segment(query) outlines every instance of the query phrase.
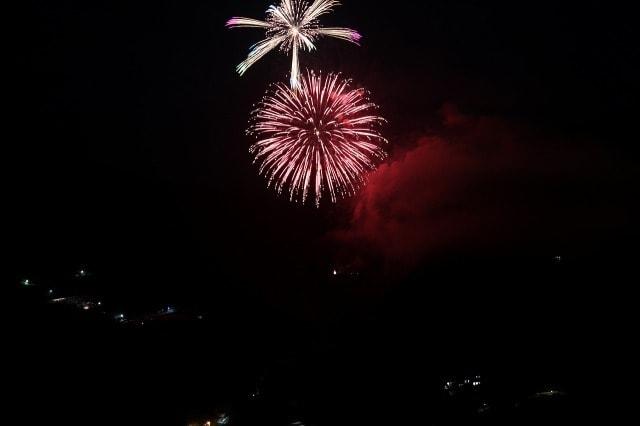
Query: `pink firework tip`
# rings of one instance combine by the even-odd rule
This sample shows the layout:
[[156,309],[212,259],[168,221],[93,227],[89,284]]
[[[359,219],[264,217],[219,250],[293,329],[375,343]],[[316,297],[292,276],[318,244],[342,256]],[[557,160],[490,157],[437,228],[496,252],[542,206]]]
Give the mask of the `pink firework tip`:
[[281,83],[273,85],[253,113],[248,133],[256,136],[257,140],[249,149],[259,167],[259,173],[267,179],[269,187],[273,186],[278,193],[288,192],[290,200],[305,203],[307,199],[313,199],[317,207],[325,193],[333,203],[340,198],[353,195],[364,182],[367,172],[373,170],[387,156],[383,148],[387,141],[378,131],[385,120],[375,114],[377,106],[370,101],[364,88],[351,88],[351,81],[332,73],[325,75],[308,71],[301,75],[299,88],[295,89]]
[[233,17],[227,21],[225,25],[229,28],[245,27],[248,28],[269,28],[269,24],[266,22],[250,18],[238,17]]

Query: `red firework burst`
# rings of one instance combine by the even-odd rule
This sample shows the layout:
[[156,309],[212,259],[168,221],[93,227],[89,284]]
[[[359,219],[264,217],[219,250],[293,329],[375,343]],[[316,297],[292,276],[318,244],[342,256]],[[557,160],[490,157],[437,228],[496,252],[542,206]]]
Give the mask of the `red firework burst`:
[[334,203],[339,198],[352,195],[362,183],[366,172],[375,168],[386,155],[383,146],[387,141],[378,130],[385,120],[374,113],[378,107],[369,100],[365,89],[351,87],[351,82],[335,74],[322,75],[309,72],[303,74],[298,89],[292,89],[284,84],[277,84],[269,90],[258,107],[253,113],[248,133],[256,136],[258,140],[250,149],[255,162],[259,164],[259,172],[267,178],[269,186],[273,185],[278,193],[288,190],[290,199],[304,203],[311,196],[318,207],[324,191]]

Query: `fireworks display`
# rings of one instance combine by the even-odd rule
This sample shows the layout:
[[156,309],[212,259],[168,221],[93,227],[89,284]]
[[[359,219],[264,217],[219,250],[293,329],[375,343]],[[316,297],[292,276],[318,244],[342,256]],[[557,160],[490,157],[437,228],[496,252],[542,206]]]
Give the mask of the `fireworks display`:
[[326,192],[333,203],[339,198],[353,194],[363,181],[365,172],[374,168],[385,156],[384,145],[386,141],[378,130],[384,119],[375,114],[377,106],[370,101],[365,90],[352,88],[350,82],[335,74],[322,75],[308,72],[301,75],[300,84],[296,90],[281,83],[269,90],[258,107],[253,113],[249,133],[259,139],[249,148],[260,171],[279,194],[286,190],[291,200],[304,202],[311,197],[318,207],[322,196]]
[[324,28],[319,25],[318,18],[323,15],[332,11],[333,7],[341,4],[335,0],[315,0],[311,3],[300,0],[282,0],[279,6],[270,6],[267,11],[267,17],[265,21],[248,18],[236,17],[229,20],[226,25],[230,28],[265,28],[267,33],[265,39],[253,45],[246,60],[237,66],[238,73],[242,75],[254,64],[273,49],[277,48],[286,53],[292,52],[292,61],[290,83],[292,88],[298,88],[300,75],[299,58],[299,50],[311,51],[315,49],[315,42],[319,37],[326,36],[341,39],[357,44],[361,37],[359,33],[347,28]]
[[359,32],[346,28],[327,28],[319,26],[319,18],[341,3],[335,0],[281,0],[279,6],[269,6],[265,21],[249,18],[235,17],[226,22],[228,28],[260,28],[266,30],[266,38],[252,46],[248,58],[236,67],[240,75],[275,48],[292,56],[290,86],[280,83],[273,85],[253,113],[248,133],[258,139],[249,149],[259,167],[259,172],[278,193],[288,192],[290,200],[304,203],[311,198],[318,207],[325,193],[332,202],[354,193],[364,180],[366,172],[372,170],[386,155],[383,147],[386,142],[379,129],[384,120],[375,113],[377,106],[369,101],[366,90],[351,87],[351,82],[335,74],[316,74],[312,72],[301,74],[299,64],[299,51],[314,51],[316,40],[323,36],[333,37],[357,44],[361,38]]

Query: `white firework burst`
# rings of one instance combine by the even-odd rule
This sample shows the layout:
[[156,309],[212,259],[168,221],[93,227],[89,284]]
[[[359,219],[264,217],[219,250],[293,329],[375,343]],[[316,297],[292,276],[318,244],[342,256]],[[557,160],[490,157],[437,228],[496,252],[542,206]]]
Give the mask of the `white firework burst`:
[[356,31],[348,28],[328,27],[320,27],[319,22],[319,17],[332,11],[341,2],[334,0],[315,0],[311,3],[300,0],[282,0],[278,6],[271,5],[267,11],[267,17],[265,21],[248,18],[238,17],[231,18],[225,25],[230,28],[264,28],[266,32],[266,38],[252,46],[248,58],[237,66],[238,73],[242,75],[254,64],[269,52],[277,48],[286,53],[292,52],[292,60],[290,84],[292,88],[297,89],[300,85],[299,51],[311,51],[315,49],[315,41],[322,36],[337,38],[357,44],[362,36]]
[[361,88],[353,88],[351,82],[335,74],[324,75],[307,72],[302,74],[299,89],[293,89],[282,83],[273,86],[253,113],[248,133],[253,135],[258,139],[250,148],[255,163],[259,164],[259,173],[267,178],[269,186],[273,186],[278,193],[289,192],[289,199],[303,202],[312,197],[318,207],[323,193],[327,193],[332,201],[354,194],[363,183],[367,172],[374,169],[386,156],[384,146],[388,142],[379,131],[385,120],[376,114],[377,106],[369,100],[368,92]]

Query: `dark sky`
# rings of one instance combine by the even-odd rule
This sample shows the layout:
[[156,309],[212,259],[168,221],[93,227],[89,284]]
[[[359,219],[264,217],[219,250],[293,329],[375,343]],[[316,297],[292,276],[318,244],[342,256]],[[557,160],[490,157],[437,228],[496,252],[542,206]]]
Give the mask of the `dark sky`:
[[[388,121],[389,156],[356,197],[319,208],[292,204],[270,191],[251,163],[245,129],[250,111],[271,82],[286,80],[290,58],[271,53],[240,78],[234,70],[262,32],[223,27],[229,16],[263,17],[267,0],[124,1],[29,1],[16,16],[16,28],[7,40],[17,52],[15,80],[8,80],[13,95],[6,138],[8,189],[2,195],[6,229],[2,239],[10,250],[4,260],[17,280],[26,276],[56,285],[82,264],[93,273],[87,290],[136,309],[157,308],[157,303],[195,304],[212,315],[206,326],[140,335],[123,333],[109,322],[100,333],[89,320],[54,321],[47,308],[32,316],[31,299],[16,307],[14,348],[20,374],[14,392],[32,413],[39,402],[63,409],[59,417],[106,414],[104,424],[123,424],[121,414],[132,406],[146,422],[151,413],[163,420],[172,409],[184,425],[185,413],[238,390],[243,399],[265,370],[271,375],[283,413],[306,412],[314,425],[413,423],[438,410],[439,383],[446,372],[492,366],[507,398],[527,377],[541,383],[571,377],[578,391],[599,398],[620,358],[618,345],[629,340],[631,276],[637,275],[639,53],[637,13],[627,1],[435,0],[392,2],[348,0],[322,22],[357,29],[364,35],[361,48],[336,40],[319,40],[317,53],[302,56],[302,67],[342,72],[367,89]],[[77,384],[72,394],[60,392],[59,382]],[[40,412],[50,422],[50,410]]]
[[444,253],[518,251],[544,256],[578,248],[596,253],[604,240],[619,242],[633,234],[637,198],[635,194],[639,56],[634,15],[625,2],[481,1],[436,1],[389,3],[349,0],[324,20],[328,24],[355,27],[365,36],[360,48],[336,40],[322,40],[316,53],[302,57],[302,66],[345,73],[370,90],[389,123],[384,132],[390,141],[390,158],[359,196],[319,209],[291,204],[265,188],[246,152],[251,141],[244,134],[249,113],[269,83],[286,79],[288,58],[272,53],[241,78],[233,70],[261,34],[260,30],[225,30],[224,23],[230,15],[261,17],[267,4],[262,1],[31,2],[20,34],[18,128],[10,143],[18,148],[8,205],[12,205],[12,250],[17,271],[57,269],[84,262],[116,276],[124,292],[202,291],[201,277],[251,278],[252,282],[298,270],[326,271],[336,262],[367,268],[381,260],[392,268],[417,267]]

